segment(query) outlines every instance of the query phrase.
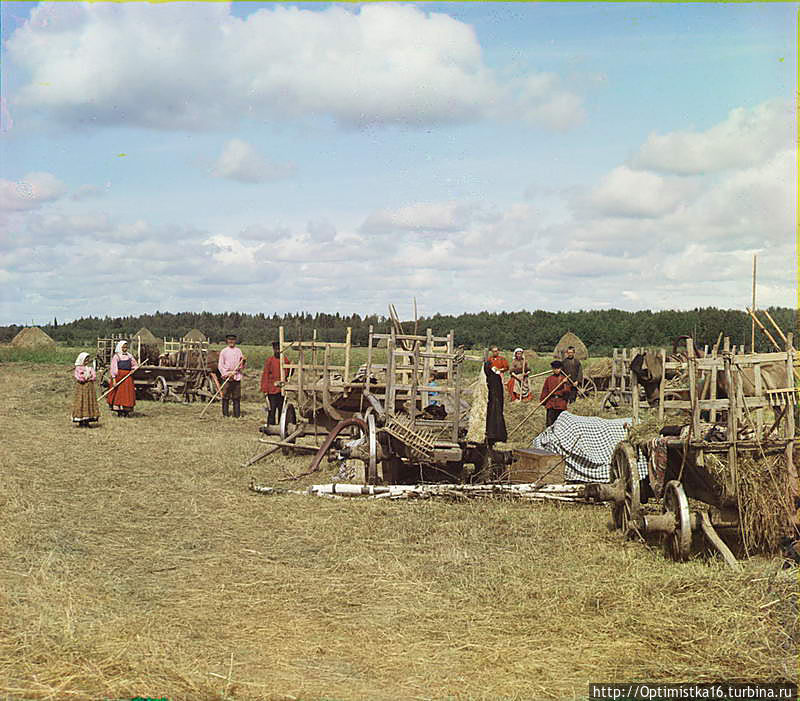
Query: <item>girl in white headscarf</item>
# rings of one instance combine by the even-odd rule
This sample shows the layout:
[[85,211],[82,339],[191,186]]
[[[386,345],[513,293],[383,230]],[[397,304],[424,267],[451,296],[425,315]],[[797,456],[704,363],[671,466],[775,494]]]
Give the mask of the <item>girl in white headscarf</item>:
[[110,407],[119,416],[128,417],[133,410],[136,400],[135,389],[133,378],[126,379],[135,371],[138,366],[134,357],[128,353],[128,341],[122,340],[118,342],[111,360],[111,385],[114,389],[107,394],[107,400]]
[[514,355],[510,367],[510,377],[507,386],[512,401],[531,400],[532,396],[530,392],[529,379],[530,372],[527,361],[524,356],[524,352],[522,348],[515,348]]
[[94,369],[89,363],[90,357],[88,352],[82,352],[77,357],[74,364],[74,376],[76,383],[72,408],[72,420],[76,427],[88,427],[99,420],[99,409],[96,395],[95,384],[96,374]]

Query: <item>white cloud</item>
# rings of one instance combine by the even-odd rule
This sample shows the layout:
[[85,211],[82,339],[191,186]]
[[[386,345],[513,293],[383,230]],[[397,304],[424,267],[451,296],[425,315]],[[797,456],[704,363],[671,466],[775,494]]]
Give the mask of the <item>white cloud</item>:
[[396,208],[378,210],[368,215],[361,227],[361,231],[366,234],[392,234],[410,232],[433,235],[463,230],[476,213],[477,206],[473,203],[452,201],[450,202],[420,202]]
[[783,100],[772,100],[750,109],[741,107],[731,110],[726,120],[705,131],[676,131],[665,134],[652,133],[631,159],[631,165],[636,168],[680,174],[699,174],[734,168],[752,166],[769,158],[792,143],[796,132],[796,114],[792,104]]
[[506,119],[513,114],[559,130],[582,118],[581,99],[560,86],[556,75],[535,75],[526,82],[500,81],[483,61],[482,50],[472,27],[447,15],[393,3],[309,10],[288,6],[260,9],[243,19],[232,16],[228,3],[197,3],[188,12],[181,4],[93,3],[75,7],[70,3],[43,3],[32,10],[30,20],[14,32],[6,44],[8,58],[29,78],[15,97],[18,106],[45,110],[65,123],[135,125],[158,128],[214,128],[246,118],[269,119],[277,118],[328,117],[343,125],[397,124],[418,125],[472,121],[491,116]]
[[217,177],[230,179],[247,183],[258,183],[280,179],[291,175],[294,171],[294,167],[290,164],[281,164],[270,162],[257,152],[252,145],[241,139],[235,138],[230,140],[225,144],[213,170],[213,174]]
[[66,189],[63,183],[51,173],[45,172],[34,172],[26,174],[21,180],[15,182],[0,178],[0,211],[20,211],[36,209],[45,203],[57,200],[65,193]]
[[695,195],[698,189],[696,183],[680,178],[666,178],[650,172],[635,170],[623,165],[616,168],[602,178],[600,182],[589,192],[587,204],[594,210],[608,216],[631,217],[659,217],[673,211]]

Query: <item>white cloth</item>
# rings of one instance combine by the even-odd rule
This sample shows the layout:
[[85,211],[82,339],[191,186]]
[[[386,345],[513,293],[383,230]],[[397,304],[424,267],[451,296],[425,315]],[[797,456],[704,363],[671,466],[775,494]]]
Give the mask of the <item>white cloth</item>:
[[122,349],[123,345],[128,344],[128,341],[124,340],[120,340],[117,344],[115,348],[115,353],[119,355],[122,355],[123,353]]
[[74,365],[76,366],[80,366],[84,365],[86,360],[89,356],[89,352],[80,352],[76,358]]

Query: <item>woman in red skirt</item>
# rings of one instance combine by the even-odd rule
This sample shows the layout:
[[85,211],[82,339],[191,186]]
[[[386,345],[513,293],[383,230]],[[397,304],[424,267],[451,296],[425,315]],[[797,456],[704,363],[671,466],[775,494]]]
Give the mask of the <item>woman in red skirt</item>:
[[119,416],[128,417],[133,410],[136,399],[133,378],[125,380],[137,367],[136,361],[132,355],[128,353],[128,341],[120,341],[117,345],[111,361],[111,385],[113,389],[107,394],[107,400],[110,407]]

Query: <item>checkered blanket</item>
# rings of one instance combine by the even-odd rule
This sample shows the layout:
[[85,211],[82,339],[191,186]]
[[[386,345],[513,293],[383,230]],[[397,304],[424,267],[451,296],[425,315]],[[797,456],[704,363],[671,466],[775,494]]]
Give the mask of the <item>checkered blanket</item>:
[[[619,442],[627,437],[627,430],[632,422],[631,418],[610,419],[580,416],[564,411],[557,418],[553,425],[534,438],[531,447],[545,450],[565,456],[565,481],[600,482],[608,482],[611,459],[615,448]],[[639,473],[641,480],[648,476],[647,460],[640,454],[638,461]]]

